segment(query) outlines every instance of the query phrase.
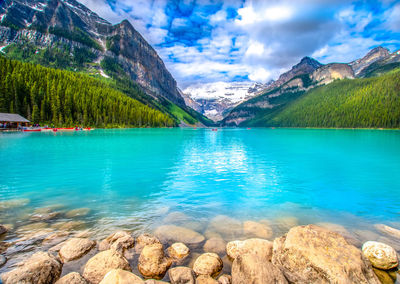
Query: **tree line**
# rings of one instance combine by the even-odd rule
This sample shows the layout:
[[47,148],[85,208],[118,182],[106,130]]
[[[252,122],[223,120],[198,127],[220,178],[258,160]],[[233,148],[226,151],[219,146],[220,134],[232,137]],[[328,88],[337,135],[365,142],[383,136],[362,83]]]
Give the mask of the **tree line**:
[[334,82],[328,85],[316,88],[308,92],[293,102],[288,105],[281,111],[272,117],[269,117],[263,121],[263,126],[304,127],[327,127],[350,128],[400,128],[400,69],[381,76],[365,79],[343,80]]
[[75,73],[7,59],[0,55],[0,112],[18,113],[35,123],[50,124],[57,126],[70,126],[79,125],[101,127],[167,127],[175,125],[174,119],[160,111],[151,108],[117,90],[113,89],[110,85],[97,79],[84,75]]

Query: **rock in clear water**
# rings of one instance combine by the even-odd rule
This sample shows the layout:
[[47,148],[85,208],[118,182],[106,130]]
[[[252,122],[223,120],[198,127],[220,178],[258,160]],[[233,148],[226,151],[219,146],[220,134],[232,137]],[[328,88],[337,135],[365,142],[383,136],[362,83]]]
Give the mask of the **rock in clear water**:
[[52,233],[47,236],[43,239],[42,244],[43,245],[55,245],[62,242],[66,240],[69,235],[69,232],[59,231]]
[[119,231],[113,234],[112,234],[105,239],[99,243],[99,250],[102,250],[113,249],[117,251],[122,254],[123,254],[125,250],[134,246],[135,241],[131,234],[125,231]]
[[85,284],[89,283],[78,273],[76,272],[72,272],[68,274],[59,279],[55,284]]
[[373,241],[369,241],[364,243],[362,247],[362,251],[365,256],[369,259],[372,265],[376,268],[384,270],[388,270],[397,267],[398,265],[397,253],[392,247],[386,244],[378,242]]
[[21,207],[25,206],[30,203],[30,199],[11,199],[13,200],[1,201],[0,204],[0,211],[3,210],[14,208]]
[[270,261],[272,256],[272,251],[273,243],[267,240],[255,238],[242,241],[232,241],[227,244],[226,249],[227,254],[230,258],[234,259],[240,255],[244,254],[249,253],[255,254],[266,260]]
[[148,278],[162,279],[172,262],[169,258],[165,257],[163,248],[162,244],[151,244],[153,245],[148,245],[144,247],[140,255],[138,265],[139,272],[144,276]]
[[5,234],[8,230],[5,226],[1,225],[0,226],[0,235]]
[[87,216],[90,212],[91,211],[90,208],[77,208],[79,209],[74,209],[69,211],[65,213],[65,215],[67,218],[71,218]]
[[70,221],[66,222],[62,222],[54,223],[51,227],[58,230],[65,231],[72,231],[84,229],[86,224],[82,221]]
[[243,232],[246,237],[253,237],[267,239],[271,238],[273,234],[272,230],[268,225],[252,221],[245,221],[243,224]]
[[375,227],[380,232],[395,238],[400,239],[400,230],[397,229],[383,224],[376,224]]
[[1,267],[7,262],[7,258],[5,256],[1,255],[0,256],[0,267]]
[[107,250],[97,254],[91,258],[89,260],[86,264],[83,271],[83,276],[88,282],[92,284],[96,284],[100,282],[104,277],[107,273],[113,269],[121,269],[131,271],[131,268],[127,260],[117,252],[113,250]]
[[211,220],[208,227],[207,231],[219,233],[225,240],[231,240],[239,238],[243,236],[243,227],[241,222],[237,220],[227,216],[223,215],[218,215]]
[[128,271],[119,269],[113,269],[107,273],[103,279],[100,283],[101,284],[143,284],[144,282],[140,277]]
[[45,252],[39,252],[32,255],[29,259],[25,260],[22,264],[13,270],[2,275],[2,280],[4,284],[27,283],[44,284],[48,284],[53,283],[59,278],[62,269],[62,265],[57,258]]
[[63,262],[68,262],[77,259],[81,257],[91,250],[95,245],[96,243],[93,241],[89,239],[81,238],[72,238],[68,240],[67,240],[61,248],[59,252],[60,257]]
[[171,283],[172,284],[196,284],[196,276],[194,272],[191,268],[179,266],[180,267],[176,267],[169,269],[168,273]]
[[249,253],[249,254],[239,255],[234,261],[232,267],[232,283],[235,284],[260,283],[267,284],[271,283],[284,284],[288,283],[282,272],[276,266],[257,255]]
[[168,224],[168,223],[172,224],[176,224],[187,221],[190,219],[187,215],[181,212],[171,212],[163,219],[163,223]]
[[169,256],[175,259],[180,260],[186,257],[190,252],[189,248],[184,244],[182,243],[174,243],[168,248],[168,252]]
[[199,275],[204,275],[215,276],[219,274],[223,267],[223,262],[222,260],[217,254],[213,253],[204,253],[197,258],[193,265],[193,269],[196,274]]
[[194,244],[198,244],[204,241],[205,240],[204,236],[195,231],[186,228],[173,225],[165,225],[156,229],[155,234],[162,242],[181,242],[189,245]]
[[49,227],[49,224],[44,222],[36,222],[34,223],[22,226],[17,229],[17,233],[21,233],[24,234],[28,232],[38,231],[39,230],[44,229]]
[[59,212],[50,212],[46,213],[36,213],[30,216],[30,220],[33,221],[48,221],[56,218],[60,216],[62,214]]
[[272,263],[280,268],[290,282],[317,283],[379,283],[378,279],[374,273],[371,265],[359,249],[347,243],[345,239],[341,236],[324,228],[312,224],[307,226],[300,226],[292,228],[286,235],[274,240],[273,249]]
[[158,244],[162,243],[159,240],[159,239],[152,235],[147,233],[143,234],[140,235],[140,236],[136,238],[136,242],[135,249],[136,253],[140,253],[144,246],[145,247],[147,245],[155,244],[159,243]]
[[222,238],[214,237],[209,239],[205,242],[205,243],[203,247],[204,252],[210,252],[222,255],[225,253],[226,247],[226,243]]

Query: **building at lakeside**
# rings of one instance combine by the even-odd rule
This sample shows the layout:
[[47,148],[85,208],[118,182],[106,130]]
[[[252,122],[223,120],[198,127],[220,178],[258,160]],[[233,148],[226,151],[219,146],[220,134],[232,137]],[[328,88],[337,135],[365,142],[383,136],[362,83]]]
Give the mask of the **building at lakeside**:
[[18,114],[4,113],[0,113],[0,130],[3,129],[17,129],[17,128],[30,125],[30,121]]

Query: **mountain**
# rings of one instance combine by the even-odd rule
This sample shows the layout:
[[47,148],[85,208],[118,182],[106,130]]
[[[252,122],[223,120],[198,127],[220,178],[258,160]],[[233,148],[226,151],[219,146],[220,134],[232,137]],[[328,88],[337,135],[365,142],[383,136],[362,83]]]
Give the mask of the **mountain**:
[[215,82],[217,83],[200,84],[194,85],[187,88],[183,91],[186,104],[214,121],[220,121],[227,112],[240,103],[256,95],[265,88],[265,85],[260,83],[246,82],[234,82],[230,83],[222,82]]
[[182,124],[189,124],[193,122],[203,124],[212,123],[208,119],[187,107],[175,80],[166,68],[158,54],[134,28],[129,22],[125,20],[114,26],[75,0],[5,0],[0,3],[0,50],[7,58],[39,64],[44,66],[80,72],[99,78],[112,81],[116,88],[143,103],[170,115],[179,123],[182,117]]
[[352,67],[352,68],[354,72],[355,76],[358,76],[363,70],[376,61],[378,61],[388,56],[389,56],[390,52],[387,48],[384,48],[380,46],[378,46],[367,53],[363,58],[359,59],[356,60],[348,64]]
[[305,74],[309,74],[311,73],[322,66],[324,65],[322,64],[316,60],[307,56],[307,57],[302,58],[300,62],[292,67],[290,70],[280,75],[278,79],[268,86],[268,89],[266,90],[265,91],[280,87],[281,86],[297,76]]
[[[226,126],[245,126],[249,125],[258,126],[275,125],[273,118],[299,100],[314,90],[322,88],[321,86],[332,84],[339,80],[378,76],[386,73],[400,67],[400,51],[391,53],[386,49],[379,47],[373,49],[364,57],[348,64],[342,63],[319,64],[319,68],[316,64],[310,66],[309,69],[297,68],[308,62],[315,62],[309,59],[304,59],[287,72],[281,75],[278,79],[259,95],[241,103],[231,110],[220,123]],[[295,72],[300,69],[305,71],[301,72]],[[302,75],[291,76],[298,73]],[[300,119],[299,126],[302,123]]]
[[399,81],[400,75],[400,68],[377,77],[365,78],[359,78],[352,80],[339,80],[327,85],[318,87],[304,94],[285,107],[252,121],[248,121],[248,126],[267,126],[290,127],[323,127],[346,128],[400,128],[400,85]]
[[0,44],[5,45],[23,43],[27,40],[38,48],[65,48],[64,45],[73,52],[79,48],[88,48],[92,58],[89,62],[94,64],[91,68],[101,73],[112,74],[114,70],[103,70],[100,63],[105,60],[113,60],[116,68],[122,68],[125,73],[146,90],[150,94],[156,97],[163,97],[179,105],[184,105],[184,101],[177,89],[177,84],[156,52],[133,27],[127,20],[116,25],[112,25],[75,0],[6,0],[1,4],[0,11],[1,26],[0,33]]

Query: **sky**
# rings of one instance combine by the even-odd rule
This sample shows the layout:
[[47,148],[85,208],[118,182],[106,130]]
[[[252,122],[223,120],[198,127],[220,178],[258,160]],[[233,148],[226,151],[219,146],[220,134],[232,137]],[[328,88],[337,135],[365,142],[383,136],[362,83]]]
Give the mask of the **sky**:
[[282,73],[297,63],[305,56],[310,56],[323,63],[338,62],[349,62],[363,56],[372,48],[381,45],[394,51],[400,48],[400,1],[383,0],[379,1],[317,0],[284,0],[280,1],[270,0],[175,0],[78,0],[102,17],[114,24],[127,19],[157,51],[181,88],[203,83],[245,81],[267,82],[278,77]]

